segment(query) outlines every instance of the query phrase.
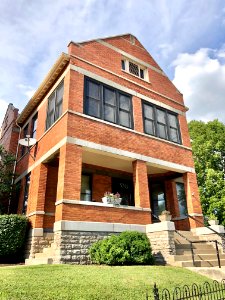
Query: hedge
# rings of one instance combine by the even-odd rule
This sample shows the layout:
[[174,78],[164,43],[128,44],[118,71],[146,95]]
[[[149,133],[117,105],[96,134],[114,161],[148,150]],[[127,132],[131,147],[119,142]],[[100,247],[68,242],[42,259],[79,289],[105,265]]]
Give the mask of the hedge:
[[154,263],[152,252],[149,240],[145,234],[135,231],[126,231],[118,235],[113,235],[103,240],[98,241],[91,246],[89,250],[90,257],[92,262],[97,264],[118,265],[133,265],[140,264],[142,265],[147,264],[149,265]]
[[25,216],[19,215],[0,215],[0,258],[8,257],[16,254],[20,252],[23,248],[25,243],[26,233],[28,225],[28,220]]

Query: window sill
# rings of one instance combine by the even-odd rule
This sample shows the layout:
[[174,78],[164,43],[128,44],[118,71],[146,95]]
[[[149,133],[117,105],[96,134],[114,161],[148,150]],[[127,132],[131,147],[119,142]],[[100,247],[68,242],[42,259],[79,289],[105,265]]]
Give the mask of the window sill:
[[151,83],[149,80],[149,79],[142,78],[129,72],[125,70],[122,69],[120,70],[126,74],[128,74],[144,82]]
[[60,200],[55,203],[56,206],[62,204],[82,205],[91,206],[103,207],[110,208],[125,209],[129,210],[142,211],[146,211],[150,212],[152,210],[149,208],[144,208],[132,206],[118,205],[111,204],[107,204],[100,202],[87,201],[79,200],[74,200],[62,199],[64,200]]

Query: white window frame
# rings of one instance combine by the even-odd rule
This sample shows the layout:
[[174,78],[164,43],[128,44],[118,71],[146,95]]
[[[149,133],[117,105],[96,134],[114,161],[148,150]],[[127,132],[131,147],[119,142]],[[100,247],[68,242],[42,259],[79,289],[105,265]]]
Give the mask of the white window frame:
[[[146,66],[141,65],[137,62],[133,60],[127,59],[129,58],[122,57],[121,62],[121,70],[125,72],[142,80],[149,82],[149,79],[148,70]],[[132,63],[138,66],[139,74],[139,76],[138,76],[134,74],[129,71],[129,63]],[[142,69],[144,73],[144,78],[141,78],[140,75],[140,69]],[[125,67],[125,69],[122,68],[122,61],[124,61]]]

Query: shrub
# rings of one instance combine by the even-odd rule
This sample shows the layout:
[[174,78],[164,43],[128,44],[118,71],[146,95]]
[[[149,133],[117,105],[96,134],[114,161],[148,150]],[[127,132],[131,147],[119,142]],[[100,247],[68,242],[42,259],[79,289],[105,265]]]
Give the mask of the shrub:
[[101,240],[95,243],[90,247],[89,252],[92,262],[97,264],[118,265],[153,264],[153,258],[150,243],[146,235],[142,233],[134,231],[126,231],[118,235],[113,235],[103,240]]
[[23,247],[25,243],[27,224],[28,226],[28,220],[25,216],[17,215],[0,215],[0,256],[1,260],[15,254],[19,253]]

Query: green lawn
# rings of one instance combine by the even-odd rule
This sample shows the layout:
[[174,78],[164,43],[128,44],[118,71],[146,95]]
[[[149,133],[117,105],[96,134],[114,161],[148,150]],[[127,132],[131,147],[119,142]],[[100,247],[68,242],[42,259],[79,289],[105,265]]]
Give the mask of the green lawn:
[[165,287],[171,290],[176,286],[194,283],[200,284],[209,279],[182,268],[151,266],[131,266],[119,267],[95,266],[50,265],[46,266],[42,266],[30,266],[0,267],[0,300],[14,300],[19,299],[28,300],[30,299],[35,300],[40,299],[44,300],[53,299],[62,300],[73,299],[77,300],[82,299],[108,299],[133,299],[138,300],[145,299],[146,290],[147,288],[151,296],[154,282],[156,282],[160,290]]

